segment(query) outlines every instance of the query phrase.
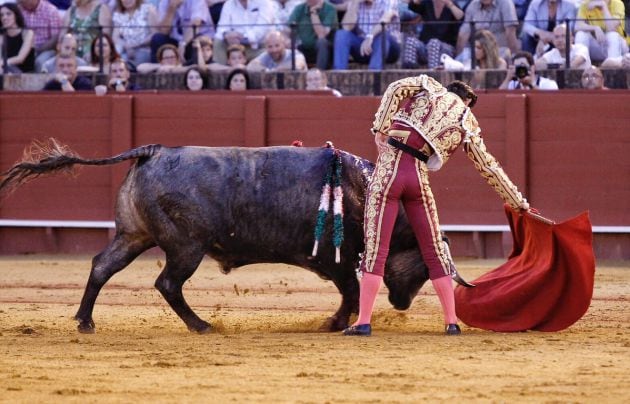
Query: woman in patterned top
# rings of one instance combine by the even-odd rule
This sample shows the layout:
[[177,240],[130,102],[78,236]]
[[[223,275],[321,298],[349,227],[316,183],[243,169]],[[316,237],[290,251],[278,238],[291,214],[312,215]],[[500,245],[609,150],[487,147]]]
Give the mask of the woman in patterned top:
[[90,47],[93,41],[98,36],[101,26],[104,33],[111,34],[112,18],[109,8],[98,0],[74,0],[72,5],[65,14],[63,26],[67,27],[65,32],[69,31],[75,34],[78,43],[77,52],[77,56],[87,60],[90,55]]
[[113,13],[113,37],[118,53],[126,60],[136,65],[143,63],[150,62],[151,56],[150,43],[151,37],[156,31],[156,27],[158,22],[157,11],[154,5],[144,0],[116,0],[116,7]]

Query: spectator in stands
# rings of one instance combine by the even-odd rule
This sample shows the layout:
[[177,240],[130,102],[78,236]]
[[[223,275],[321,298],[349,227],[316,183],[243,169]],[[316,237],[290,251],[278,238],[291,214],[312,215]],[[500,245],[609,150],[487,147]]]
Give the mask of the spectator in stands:
[[230,45],[239,44],[243,45],[245,48],[247,59],[250,60],[262,52],[264,38],[267,32],[272,28],[276,21],[273,6],[270,0],[227,0],[223,7],[217,29],[215,40],[215,61],[222,64],[226,64],[226,50]]
[[512,62],[508,69],[508,73],[505,79],[499,88],[510,90],[518,89],[529,90],[557,90],[559,85],[553,80],[542,77],[536,74],[534,60],[532,54],[524,51],[520,51],[513,55]]
[[186,46],[184,54],[185,58],[185,66],[197,65],[201,70],[222,71],[227,70],[228,66],[214,62],[213,55],[213,42],[210,36],[204,35],[197,36]]
[[278,26],[277,29],[282,30],[288,23],[291,15],[296,7],[301,4],[305,0],[271,0],[272,5]]
[[239,44],[235,44],[229,46],[227,50],[227,64],[228,68],[245,68],[247,64],[247,60],[246,56],[245,47]]
[[628,45],[624,30],[625,22],[625,9],[622,0],[586,0],[579,6],[575,28],[575,43],[583,44],[588,48],[591,59],[595,64],[603,61],[607,58],[617,58],[628,52]]
[[[537,44],[542,41],[547,47],[551,47],[553,43],[553,30],[558,24],[562,23],[567,19],[571,20],[571,26],[573,27],[577,12],[577,8],[572,0],[533,0],[529,6],[523,24],[521,35],[521,44],[522,50],[527,51],[533,54],[537,53]],[[544,49],[543,53],[550,49]]]
[[[347,69],[349,62],[349,56],[352,55],[354,61],[361,64],[368,63],[369,70],[383,70],[383,53],[386,63],[394,63],[399,59],[401,44],[399,24],[394,24],[397,20],[397,10],[398,6],[396,0],[350,0],[347,10],[341,22],[341,29],[336,31],[334,41],[333,68],[339,70]],[[385,23],[385,33],[381,32],[381,23]],[[385,49],[383,49],[383,34],[385,39]]]
[[[252,71],[280,71],[292,69],[293,52],[287,48],[287,44],[288,40],[282,32],[275,30],[268,32],[264,40],[265,50],[258,56],[248,63],[247,70]],[[295,50],[295,70],[306,70],[307,68],[304,56],[299,50]]]
[[134,91],[139,89],[137,85],[131,83],[130,78],[131,75],[125,60],[119,58],[111,62],[110,67],[108,79],[108,88],[116,92]]
[[112,37],[116,45],[116,49],[123,59],[135,66],[151,61],[151,50],[150,45],[152,35],[156,32],[158,20],[157,11],[154,5],[147,1],[143,0],[116,0],[116,4],[113,14],[113,30]]
[[125,61],[119,58],[111,62],[106,85],[97,85],[94,89],[97,95],[102,95],[106,94],[108,90],[115,92],[120,92],[133,91],[138,89],[138,87],[130,82],[130,72]]
[[560,24],[554,28],[553,33],[554,37],[553,42],[554,47],[536,60],[536,69],[543,70],[549,68],[565,67],[567,50],[566,49],[566,35],[569,35],[571,45],[569,55],[570,59],[570,68],[575,69],[584,69],[590,67],[591,63],[588,48],[581,44],[573,44],[570,31],[569,33],[565,24]]
[[[110,71],[110,64],[115,60],[120,59],[120,56],[117,51],[111,37],[103,32],[102,37],[98,36],[93,40],[90,49],[90,54],[91,66],[101,73]],[[102,55],[101,52],[101,47],[102,49]],[[102,64],[102,70],[101,67],[101,62]]]
[[601,70],[594,66],[588,66],[583,72],[581,78],[581,86],[586,89],[593,90],[608,90],[608,88],[604,86],[604,78]]
[[249,75],[246,69],[237,69],[231,71],[227,78],[226,83],[225,89],[233,91],[240,91],[247,90],[251,89],[251,84]]
[[407,35],[403,47],[403,68],[417,68],[421,65],[427,65],[431,69],[439,68],[441,55],[446,53],[449,57],[454,57],[460,23],[457,23],[463,19],[465,13],[451,0],[410,0],[409,9],[420,16],[423,26],[419,36]]
[[338,21],[337,12],[333,6],[328,2],[324,0],[306,0],[295,8],[289,18],[289,24],[296,24],[296,38],[298,42],[297,49],[303,53],[309,65],[315,65],[320,69],[328,69],[331,64],[332,48],[335,32],[338,28]]
[[470,85],[476,89],[483,89],[487,87],[486,78],[486,71],[489,69],[499,69],[503,70],[507,69],[508,64],[499,54],[499,49],[494,36],[489,30],[480,30],[475,32],[475,70],[474,70]]
[[18,0],[17,3],[23,15],[25,22],[25,26],[30,27],[34,33],[35,65],[35,71],[39,71],[43,62],[55,55],[55,47],[58,39],[62,24],[62,20],[59,12],[56,7],[46,0]]
[[466,8],[464,22],[460,28],[456,48],[457,60],[464,63],[471,58],[470,50],[468,46],[468,42],[472,33],[471,23],[475,23],[474,30],[486,29],[493,33],[498,43],[501,56],[507,59],[515,52],[519,50],[520,45],[517,39],[516,32],[519,23],[517,19],[514,3],[510,0],[472,0]]
[[92,90],[92,85],[90,80],[83,76],[79,76],[77,72],[77,67],[76,56],[63,54],[58,54],[56,57],[55,73],[50,81],[45,84],[43,90],[52,91],[58,91],[71,92],[83,90]]
[[185,45],[191,41],[195,34],[212,36],[214,32],[208,6],[205,0],[160,0],[158,11],[158,32],[151,37],[151,59],[153,62],[157,60],[157,51],[163,44],[171,44],[179,46],[179,53],[182,58]]
[[312,68],[307,71],[305,79],[306,83],[306,90],[328,90],[332,92],[335,96],[340,97],[342,96],[341,92],[335,89],[328,87],[327,82],[327,78],[325,72],[317,68]]
[[[76,56],[77,44],[76,37],[71,33],[67,33],[60,36],[57,42],[56,51],[57,49],[57,54],[62,54],[67,55]],[[44,62],[40,68],[39,72],[44,73],[55,73],[56,59],[55,55]],[[77,65],[79,67],[88,66],[89,64],[83,58],[76,57]]]
[[186,90],[193,91],[198,91],[208,88],[208,78],[206,72],[197,67],[190,67],[186,72],[184,78],[184,86]]
[[6,62],[4,56],[0,64],[2,64],[3,72],[23,73],[34,72],[35,68],[34,32],[26,27],[24,18],[20,9],[15,3],[5,3],[0,6],[0,24],[4,35],[0,35],[0,48],[6,57]]
[[109,34],[111,33],[112,21],[111,13],[107,5],[103,4],[100,0],[73,0],[73,5],[69,8],[64,17],[63,24],[66,32],[72,32],[76,36],[77,42],[77,56],[87,60],[90,56],[90,48],[93,41],[99,34],[99,27],[101,27],[103,32]]
[[492,33],[487,30],[480,30],[475,32],[475,67],[478,69],[505,69],[508,67],[507,63],[499,54],[499,48],[497,44],[496,39]]
[[137,66],[137,72],[142,74],[147,73],[174,73],[186,71],[186,68],[182,66],[179,55],[178,48],[172,44],[166,44],[158,49],[157,54],[158,63],[144,63]]

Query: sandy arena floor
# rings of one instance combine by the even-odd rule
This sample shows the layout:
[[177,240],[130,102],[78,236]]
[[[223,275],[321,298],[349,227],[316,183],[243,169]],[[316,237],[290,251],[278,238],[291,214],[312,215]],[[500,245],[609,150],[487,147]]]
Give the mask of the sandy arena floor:
[[[442,402],[453,399],[462,402],[564,402],[630,403],[630,264],[598,264],[593,302],[585,317],[567,330],[556,333],[533,332],[502,334],[464,327],[462,337],[443,337],[439,304],[430,284],[425,286],[409,311],[397,312],[389,305],[384,290],[378,298],[373,338],[352,338],[315,331],[338,306],[341,298],[333,285],[304,270],[284,265],[260,265],[241,268],[226,276],[210,261],[205,261],[186,286],[185,294],[196,313],[216,326],[215,332],[207,335],[190,334],[152,285],[163,264],[158,257],[139,259],[107,284],[97,301],[94,314],[97,330],[93,335],[78,334],[74,318],[89,273],[90,257],[0,257],[0,402],[20,403],[53,402],[292,402],[303,403],[338,402]],[[460,272],[468,281],[499,265],[501,261],[459,261]]]

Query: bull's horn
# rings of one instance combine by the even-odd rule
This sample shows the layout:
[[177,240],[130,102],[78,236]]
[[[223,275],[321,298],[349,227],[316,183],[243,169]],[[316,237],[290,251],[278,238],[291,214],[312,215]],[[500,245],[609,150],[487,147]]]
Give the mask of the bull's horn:
[[460,285],[468,288],[475,287],[476,285],[470,283],[465,280],[455,271],[451,275],[453,280]]

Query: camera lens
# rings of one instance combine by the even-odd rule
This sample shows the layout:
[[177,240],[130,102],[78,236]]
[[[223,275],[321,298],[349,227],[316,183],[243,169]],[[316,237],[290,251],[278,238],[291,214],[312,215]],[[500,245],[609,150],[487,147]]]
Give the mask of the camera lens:
[[525,77],[529,74],[529,68],[528,66],[520,65],[515,68],[515,75],[520,79],[524,78]]

